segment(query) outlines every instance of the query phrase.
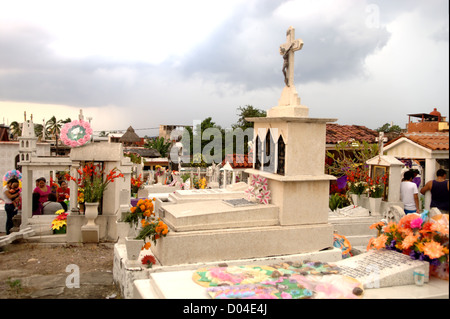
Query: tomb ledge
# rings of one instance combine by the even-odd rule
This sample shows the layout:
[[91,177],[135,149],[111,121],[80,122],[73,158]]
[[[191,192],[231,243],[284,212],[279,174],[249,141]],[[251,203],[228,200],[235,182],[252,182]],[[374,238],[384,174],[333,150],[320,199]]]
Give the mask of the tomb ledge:
[[283,182],[290,182],[313,181],[317,181],[336,180],[336,177],[335,177],[331,175],[324,174],[320,175],[295,175],[287,176],[266,172],[261,170],[253,169],[247,169],[243,172],[250,174],[251,175],[258,175],[266,178]]

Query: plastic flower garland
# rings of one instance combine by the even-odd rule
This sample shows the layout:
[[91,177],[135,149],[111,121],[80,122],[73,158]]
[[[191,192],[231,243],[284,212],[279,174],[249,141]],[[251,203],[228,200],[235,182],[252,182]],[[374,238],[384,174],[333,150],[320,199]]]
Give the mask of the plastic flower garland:
[[4,187],[11,178],[15,178],[19,180],[19,188],[21,188],[21,183],[22,175],[20,171],[15,169],[8,171],[3,177],[3,185]]
[[75,120],[65,124],[61,129],[61,139],[66,146],[76,147],[81,146],[87,143],[90,139],[93,132],[88,122],[81,120]]
[[268,185],[267,178],[262,177],[258,175],[252,175],[251,181],[250,181],[248,189],[244,191],[247,195],[247,199],[251,201],[254,200],[262,204],[269,204],[270,199],[270,190],[268,190]]
[[380,222],[374,224],[369,227],[372,229],[377,229],[378,233],[376,238],[371,238],[366,249],[384,249],[394,250],[409,255],[413,259],[417,259],[427,261],[432,265],[436,266],[449,261],[449,222],[448,215],[444,214],[436,215],[428,219],[428,211],[424,211],[421,215],[415,213],[406,215],[400,219],[398,223],[392,222],[388,223]]

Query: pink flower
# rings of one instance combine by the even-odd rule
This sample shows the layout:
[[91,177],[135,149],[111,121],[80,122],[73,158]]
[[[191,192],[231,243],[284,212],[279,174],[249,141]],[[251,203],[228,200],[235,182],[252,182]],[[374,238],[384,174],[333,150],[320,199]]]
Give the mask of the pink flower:
[[410,224],[411,228],[416,229],[420,229],[423,222],[421,218],[419,218],[421,217],[417,218],[411,221]]

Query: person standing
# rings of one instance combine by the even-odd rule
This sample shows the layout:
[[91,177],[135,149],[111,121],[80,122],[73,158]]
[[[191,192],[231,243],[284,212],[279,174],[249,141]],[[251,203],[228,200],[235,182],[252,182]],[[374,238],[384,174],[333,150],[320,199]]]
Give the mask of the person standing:
[[10,231],[13,226],[13,218],[17,213],[17,211],[14,203],[19,197],[21,192],[17,191],[19,185],[19,181],[15,178],[11,178],[3,188],[2,193],[3,191],[3,197],[5,204],[5,209],[7,217],[6,224],[6,235],[10,235]]
[[431,199],[430,208],[437,207],[442,213],[449,214],[449,182],[446,178],[446,171],[440,168],[436,173],[436,179],[431,181],[427,182],[424,187],[420,190],[421,194],[425,194],[427,191],[431,191]]
[[404,205],[405,214],[416,213],[420,214],[420,209],[417,185],[413,181],[414,175],[412,171],[406,171],[400,186],[400,197]]

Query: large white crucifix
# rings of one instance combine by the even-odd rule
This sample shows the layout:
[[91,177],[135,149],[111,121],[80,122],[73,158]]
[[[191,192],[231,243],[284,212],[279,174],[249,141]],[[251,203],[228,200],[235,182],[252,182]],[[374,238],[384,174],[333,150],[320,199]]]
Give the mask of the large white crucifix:
[[282,44],[279,49],[280,53],[283,57],[284,61],[282,70],[284,75],[285,81],[286,86],[289,87],[294,84],[294,52],[302,49],[303,43],[302,39],[295,39],[295,30],[291,25],[286,33],[286,39],[287,37],[286,43]]

